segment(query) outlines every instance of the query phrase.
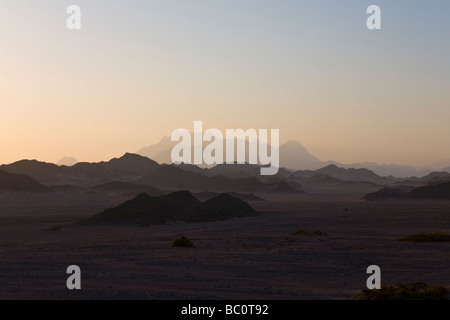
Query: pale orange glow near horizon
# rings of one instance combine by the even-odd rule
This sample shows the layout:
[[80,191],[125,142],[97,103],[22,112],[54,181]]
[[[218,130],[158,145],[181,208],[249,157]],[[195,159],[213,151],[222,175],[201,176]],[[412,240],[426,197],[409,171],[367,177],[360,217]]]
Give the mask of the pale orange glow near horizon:
[[[419,8],[408,8],[381,0],[387,23],[377,34],[364,28],[364,5],[353,1],[354,7],[343,10],[337,3],[324,5],[288,1],[283,7],[263,0],[257,10],[249,4],[235,9],[239,2],[234,1],[190,7],[178,1],[176,6],[162,2],[119,1],[115,3],[79,1],[83,14],[83,30],[71,31],[64,28],[66,1],[57,4],[46,1],[1,1],[0,26],[0,137],[0,163],[9,163],[23,159],[35,159],[54,163],[65,156],[72,156],[81,161],[96,162],[110,159],[158,142],[177,128],[192,129],[194,120],[202,120],[206,128],[255,128],[280,129],[281,143],[296,139],[321,161],[394,163],[421,166],[450,158],[450,89],[450,41],[448,35],[450,20],[440,21],[441,25],[430,23],[446,11],[439,4],[425,17],[422,26],[410,25],[420,13]],[[299,17],[291,14],[297,8]]]

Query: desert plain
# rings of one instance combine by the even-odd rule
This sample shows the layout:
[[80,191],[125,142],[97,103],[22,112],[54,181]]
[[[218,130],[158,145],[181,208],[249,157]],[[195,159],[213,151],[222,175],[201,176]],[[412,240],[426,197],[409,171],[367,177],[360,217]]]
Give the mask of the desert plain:
[[[311,185],[301,194],[260,195],[266,201],[248,201],[261,215],[224,221],[193,223],[178,222],[148,227],[112,226],[79,226],[77,222],[130,199],[129,195],[65,192],[39,194],[25,193],[1,193],[0,198],[0,299],[142,299],[163,300],[232,299],[247,300],[352,299],[355,293],[366,288],[367,266],[378,265],[381,269],[381,285],[392,285],[411,281],[450,287],[450,243],[409,243],[397,241],[399,237],[422,232],[435,232],[450,233],[450,201],[393,199],[382,201],[361,201],[362,195],[380,189],[370,186],[333,186]],[[71,265],[77,265],[81,268],[82,290],[68,290],[66,268]],[[179,236],[186,236],[194,243],[193,247],[173,247],[172,242]],[[296,230],[305,230],[304,234],[292,235]],[[325,234],[313,234],[316,229]]]

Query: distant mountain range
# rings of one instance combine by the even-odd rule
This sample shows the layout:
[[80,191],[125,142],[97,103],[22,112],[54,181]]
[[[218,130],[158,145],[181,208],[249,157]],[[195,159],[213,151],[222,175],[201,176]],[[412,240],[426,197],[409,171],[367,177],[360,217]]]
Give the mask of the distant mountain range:
[[[302,168],[311,169],[317,169],[323,167],[326,163],[320,161],[306,150],[299,141],[289,141],[288,143],[281,145],[279,150],[280,154],[280,166],[291,169],[298,169]],[[170,137],[163,137],[161,141],[157,144],[141,148],[137,153],[138,154],[148,157],[160,163],[170,164],[172,163],[171,156],[171,152],[173,148],[178,142],[172,142]],[[248,153],[247,158],[248,160]]]
[[90,186],[115,181],[123,181],[132,182],[157,169],[160,165],[151,159],[137,155],[127,153],[120,158],[115,158],[107,162],[91,163],[80,162],[70,167],[64,166],[60,166],[35,160],[23,160],[7,165],[0,166],[0,169],[12,173],[25,174],[42,183],[49,186],[69,184],[69,185]]
[[383,177],[366,168],[345,168],[330,164],[315,170],[300,170],[294,171],[281,168],[275,176],[260,176],[260,165],[240,164],[222,164],[209,168],[200,168],[196,166],[187,164],[175,165],[159,164],[147,157],[135,154],[127,153],[121,157],[97,163],[78,163],[72,166],[60,166],[35,160],[23,160],[7,165],[0,166],[0,191],[23,192],[38,192],[53,191],[101,193],[111,195],[117,194],[126,195],[134,195],[144,192],[152,196],[158,196],[179,190],[188,190],[197,194],[216,193],[226,193],[233,194],[242,199],[246,197],[253,198],[249,194],[257,195],[272,194],[298,194],[303,193],[303,185],[311,185],[316,188],[326,184],[338,187],[347,187],[363,185],[377,187],[436,185],[440,183],[450,181],[450,174],[446,172],[433,172],[420,178],[412,177],[405,179],[391,177]]
[[[392,176],[401,178],[410,177],[420,177],[435,171],[445,171],[450,172],[450,159],[438,162],[425,167],[415,167],[406,165],[388,164],[379,164],[371,162],[344,164],[334,161],[321,161],[309,152],[300,142],[291,140],[280,146],[280,166],[292,170],[316,170],[331,164],[344,168],[364,169],[368,169],[380,176]],[[173,147],[178,142],[172,142],[170,138],[166,136],[158,143],[150,146],[144,147],[137,151],[138,154],[148,157],[160,163],[164,163],[168,164],[172,163],[171,158],[171,152]]]
[[188,190],[196,192],[239,192],[278,193],[300,193],[295,184],[291,185],[281,179],[274,181],[262,181],[254,174],[259,171],[259,166],[246,166],[251,173],[242,173],[242,177],[234,173],[234,166],[228,166],[233,173],[221,175],[219,169],[214,170],[202,169],[192,166],[161,165],[146,157],[128,153],[121,157],[113,159],[107,162],[91,163],[78,163],[71,167],[63,166],[32,160],[23,160],[7,165],[0,166],[5,173],[26,175],[25,177],[36,180],[41,184],[49,187],[66,189],[70,186],[84,187],[96,192],[135,192],[139,190],[147,192],[153,195],[157,195],[169,190]]

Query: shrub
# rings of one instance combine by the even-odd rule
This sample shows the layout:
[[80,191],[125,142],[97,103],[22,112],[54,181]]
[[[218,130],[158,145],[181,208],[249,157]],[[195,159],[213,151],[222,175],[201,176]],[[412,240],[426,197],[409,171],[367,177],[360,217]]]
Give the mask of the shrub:
[[187,238],[183,236],[179,238],[178,238],[175,240],[174,240],[172,245],[175,247],[193,247],[193,243]]
[[395,286],[384,286],[379,290],[370,290],[366,289],[354,295],[354,299],[359,300],[447,300],[449,291],[445,287],[439,286],[429,286],[425,284],[417,283],[410,283],[408,284],[399,284]]
[[295,235],[305,234],[309,233],[301,229],[300,229],[298,230],[297,230],[291,233],[291,235]]
[[398,239],[398,241],[409,242],[419,243],[434,242],[450,242],[450,235],[439,233],[421,233],[419,234],[415,234],[406,236]]
[[314,230],[313,233],[314,235],[325,236],[328,234],[319,230]]

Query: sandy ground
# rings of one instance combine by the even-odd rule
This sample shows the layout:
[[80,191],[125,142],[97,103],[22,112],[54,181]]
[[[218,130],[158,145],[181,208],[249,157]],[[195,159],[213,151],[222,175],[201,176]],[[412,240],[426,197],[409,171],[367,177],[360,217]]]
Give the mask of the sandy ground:
[[[221,299],[351,299],[355,292],[365,288],[367,267],[373,264],[380,265],[382,272],[382,283],[386,285],[409,281],[417,281],[450,287],[450,243],[416,244],[397,242],[396,238],[418,232],[450,232],[450,201],[401,201],[367,202],[359,200],[360,194],[345,192],[338,195],[311,193],[301,195],[272,197],[267,201],[252,202],[252,206],[262,212],[262,216],[221,222],[192,224],[178,223],[147,228],[121,227],[74,227],[74,222],[122,202],[122,197],[92,195],[0,195],[0,299]],[[66,268],[70,265],[79,265],[82,271],[82,291],[71,291],[66,288]],[[193,240],[194,248],[173,248],[171,242],[182,234]],[[320,230],[328,236],[289,235],[298,228],[307,231]],[[64,225],[63,229],[57,232],[47,231],[51,226]]]

